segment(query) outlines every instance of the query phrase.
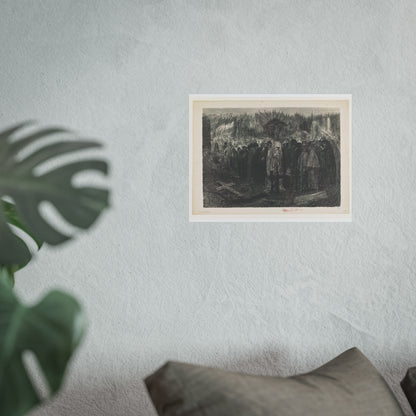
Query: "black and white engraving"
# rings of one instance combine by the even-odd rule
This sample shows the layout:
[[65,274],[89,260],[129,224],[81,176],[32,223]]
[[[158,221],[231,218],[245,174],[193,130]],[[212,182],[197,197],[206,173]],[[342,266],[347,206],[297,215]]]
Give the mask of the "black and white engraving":
[[202,108],[202,168],[203,208],[256,207],[339,207],[341,195],[340,167],[341,157],[340,110],[336,108],[291,107],[271,108]]

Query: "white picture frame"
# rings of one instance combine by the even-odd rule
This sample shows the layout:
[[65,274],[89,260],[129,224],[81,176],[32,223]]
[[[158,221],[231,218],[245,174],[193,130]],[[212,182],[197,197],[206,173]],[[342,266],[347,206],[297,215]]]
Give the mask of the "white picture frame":
[[[352,96],[348,94],[258,95],[191,94],[189,98],[189,220],[201,222],[220,221],[278,222],[299,221],[352,221],[351,204],[351,114]],[[247,174],[238,152],[244,155],[250,147],[249,153],[260,152],[258,143],[260,143],[263,165],[257,168],[256,184]],[[271,165],[283,165],[284,158],[273,159],[273,154],[289,154],[287,149],[295,142],[297,161],[291,162],[292,172],[287,161],[284,173],[280,168],[266,170],[266,185],[262,185],[265,154]],[[331,171],[325,164],[330,165],[318,155],[326,145],[335,156]],[[227,175],[228,160],[238,160],[244,169]],[[277,184],[271,192],[267,188],[267,180]],[[237,155],[232,159],[223,156],[230,153]],[[224,145],[221,151],[217,149],[220,142]],[[334,168],[337,172],[334,178]],[[297,175],[292,174],[296,169]],[[331,120],[335,121],[331,127]],[[312,167],[305,167],[309,163]]]

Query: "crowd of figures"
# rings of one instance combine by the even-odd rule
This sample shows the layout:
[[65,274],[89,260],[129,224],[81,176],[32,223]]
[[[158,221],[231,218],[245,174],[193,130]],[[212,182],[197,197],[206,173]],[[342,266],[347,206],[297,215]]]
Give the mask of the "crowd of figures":
[[267,137],[261,138],[254,138],[243,145],[236,140],[228,140],[221,138],[212,140],[210,149],[203,159],[208,161],[211,169],[211,174],[224,180],[232,180],[241,184],[251,184],[264,187],[264,192],[268,194],[276,194],[288,191],[299,193],[314,192],[335,185],[339,185],[339,146],[336,140],[330,137],[322,136],[313,140],[309,138],[302,140],[292,138],[281,140],[272,139]]

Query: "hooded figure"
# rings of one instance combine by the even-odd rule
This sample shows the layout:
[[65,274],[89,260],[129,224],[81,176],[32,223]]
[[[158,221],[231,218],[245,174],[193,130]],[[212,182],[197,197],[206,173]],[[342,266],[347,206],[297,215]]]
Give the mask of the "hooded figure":
[[319,185],[318,187],[319,181],[319,173],[320,165],[318,157],[313,147],[311,146],[310,146],[308,154],[307,162],[306,163],[308,174],[308,186],[310,190],[314,191],[318,191]]
[[265,189],[267,193],[281,191],[285,191],[283,184],[283,176],[284,172],[283,165],[283,159],[282,146],[279,141],[275,141],[274,143],[268,142],[268,150],[266,158],[266,178]]
[[319,182],[319,173],[320,165],[318,157],[310,142],[304,145],[299,161],[300,178],[301,186],[301,191],[311,190],[312,191],[317,191]]

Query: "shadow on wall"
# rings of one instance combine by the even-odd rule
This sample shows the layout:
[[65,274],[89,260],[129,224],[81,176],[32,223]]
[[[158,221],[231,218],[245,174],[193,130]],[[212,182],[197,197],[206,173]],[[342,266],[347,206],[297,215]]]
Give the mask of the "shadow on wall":
[[[153,361],[156,365],[146,365],[149,369],[145,372],[140,372],[136,378],[121,378],[114,374],[98,376],[99,370],[90,378],[85,376],[76,384],[63,389],[59,395],[54,400],[31,413],[30,416],[86,416],[113,416],[117,415],[130,416],[157,416],[142,379],[165,363],[159,359]],[[303,368],[298,367],[301,362],[304,366],[305,359],[301,357],[297,360],[294,353],[270,348],[257,353],[235,354],[234,359],[214,353],[207,354],[197,362],[180,357],[172,357],[173,360],[182,361],[219,368],[230,371],[261,375],[286,377],[295,374],[310,371],[325,363],[316,361],[316,350],[311,351],[310,358],[310,366]],[[400,382],[407,370],[401,369],[402,363],[393,360],[375,366],[384,374],[389,374],[386,378],[394,393],[398,399],[406,415],[413,415],[405,397],[400,387]],[[328,360],[335,357],[329,356]],[[409,363],[409,367],[414,364]]]
[[[123,378],[118,374],[100,375],[100,370],[90,371],[91,377],[78,375],[78,379],[74,377],[55,399],[32,412],[29,416],[118,416],[157,416],[146,390],[143,379],[148,375],[164,364],[164,359],[157,358],[150,359],[151,365],[147,364],[143,370],[137,374],[137,378]],[[187,354],[196,357],[195,352],[181,353],[181,355],[169,357],[171,360],[187,362],[224,369],[229,371],[276,376],[287,376],[279,371],[280,368],[287,368],[287,363],[293,362],[293,357],[282,351],[270,349],[246,354],[228,352],[229,356],[219,354],[215,352],[210,352],[192,360],[186,358]]]
[[92,385],[87,380],[83,380],[75,386],[64,388],[58,396],[51,402],[36,410],[29,415],[32,416],[54,416],[58,415],[63,416],[129,416],[155,416],[156,413],[150,400],[147,395],[143,382],[139,376],[137,379],[125,380],[118,379],[113,381],[108,380],[103,380]]

